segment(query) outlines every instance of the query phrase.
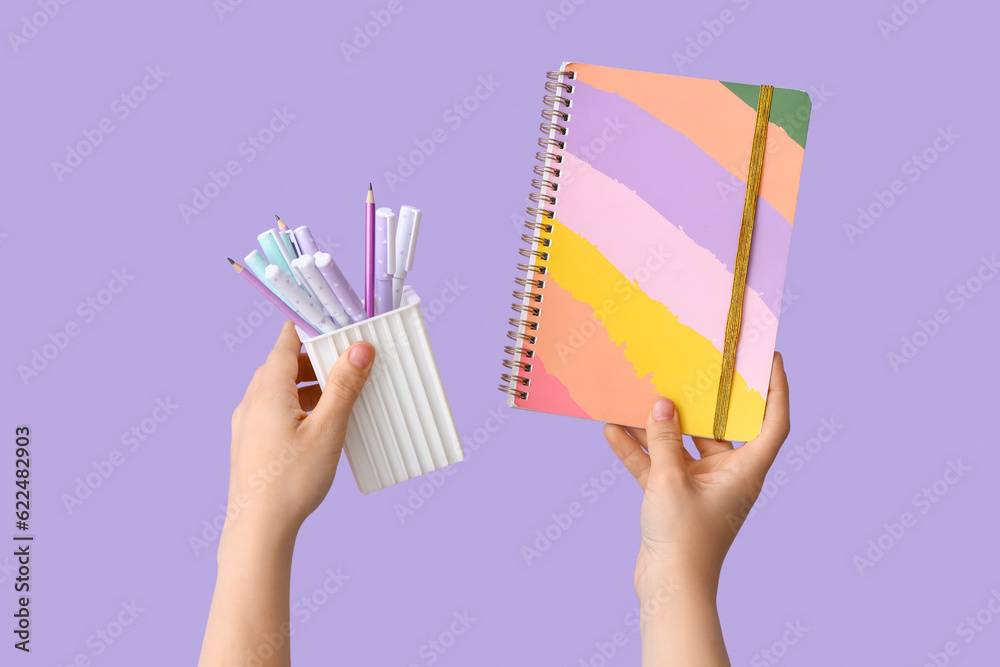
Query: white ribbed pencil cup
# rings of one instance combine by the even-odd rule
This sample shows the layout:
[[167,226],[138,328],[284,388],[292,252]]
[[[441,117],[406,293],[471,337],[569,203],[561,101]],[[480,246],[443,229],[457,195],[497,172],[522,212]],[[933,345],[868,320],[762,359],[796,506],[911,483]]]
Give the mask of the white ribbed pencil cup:
[[463,460],[463,451],[419,306],[419,297],[411,288],[405,287],[399,308],[310,339],[299,332],[322,389],[334,363],[351,344],[362,340],[373,344],[376,350],[374,366],[349,419],[344,450],[360,490],[366,494],[433,471]]

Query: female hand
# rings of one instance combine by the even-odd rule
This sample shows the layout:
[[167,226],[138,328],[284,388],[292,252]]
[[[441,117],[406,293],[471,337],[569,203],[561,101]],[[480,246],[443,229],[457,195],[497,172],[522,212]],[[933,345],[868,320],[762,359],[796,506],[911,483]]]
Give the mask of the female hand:
[[644,633],[644,656],[652,660],[672,660],[661,664],[728,664],[714,603],[723,561],[750,508],[759,494],[766,475],[790,429],[787,379],[780,354],[775,352],[762,428],[758,437],[736,449],[731,442],[701,437],[692,438],[701,458],[694,458],[684,449],[676,406],[668,399],[660,399],[651,407],[645,430],[609,424],[603,429],[609,444],[645,492],[640,515],[641,544],[635,571],[635,587],[641,599],[650,604],[655,598],[658,619],[647,613],[641,620]]
[[233,522],[227,519],[224,534],[251,527],[281,534],[295,533],[307,516],[319,506],[331,487],[343,447],[348,418],[373,364],[375,348],[367,343],[355,343],[333,365],[323,393],[316,384],[298,388],[297,383],[316,380],[308,355],[300,352],[301,344],[291,322],[286,322],[265,364],[257,369],[241,402],[233,413],[229,497],[230,514],[237,517]]

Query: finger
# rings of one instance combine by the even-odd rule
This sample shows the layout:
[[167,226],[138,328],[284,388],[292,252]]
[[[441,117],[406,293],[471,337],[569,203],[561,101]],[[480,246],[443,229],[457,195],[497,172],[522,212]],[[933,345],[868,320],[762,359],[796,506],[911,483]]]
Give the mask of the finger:
[[375,348],[368,342],[358,342],[348,348],[333,365],[321,396],[313,412],[304,422],[308,428],[315,429],[321,437],[331,440],[339,440],[343,438],[351,411],[368,377],[375,359]]
[[318,384],[309,384],[298,387],[298,395],[299,403],[303,411],[308,412],[312,412],[318,404],[322,395],[322,391]]
[[604,435],[613,451],[644,490],[650,467],[650,457],[642,448],[639,442],[632,438],[626,428],[615,424],[605,424],[604,429]]
[[[640,444],[643,449],[648,453],[648,449],[646,433],[645,429],[643,429],[632,427],[624,427],[628,434]],[[685,461],[693,461],[694,457],[684,448],[683,455]]]
[[269,384],[274,383],[288,385],[295,385],[299,370],[299,358],[301,347],[301,343],[291,321],[286,321],[272,350],[269,354],[265,364],[263,381]]
[[723,452],[730,451],[734,449],[732,441],[717,441],[712,438],[702,437],[691,437],[699,453],[702,458]]
[[651,461],[651,474],[659,471],[673,473],[684,473],[684,449],[678,413],[674,404],[670,399],[661,398],[651,406],[647,419],[646,435],[649,454]]
[[316,382],[317,378],[315,372],[308,354],[304,352],[299,354],[298,363],[298,371],[296,381],[297,383],[312,382]]
[[648,449],[645,429],[637,428],[635,427],[623,426],[624,430],[635,440],[641,445],[644,450]]
[[758,437],[744,445],[740,450],[745,450],[762,477],[771,466],[790,430],[788,381],[784,369],[782,356],[776,351],[773,360],[762,427]]

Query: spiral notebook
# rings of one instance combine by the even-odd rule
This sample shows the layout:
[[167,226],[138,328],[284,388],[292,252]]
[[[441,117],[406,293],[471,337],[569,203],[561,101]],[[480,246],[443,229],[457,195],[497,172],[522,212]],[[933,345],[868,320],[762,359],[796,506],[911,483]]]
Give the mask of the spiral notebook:
[[[744,441],[758,436],[763,419],[811,106],[807,92],[776,87],[757,120],[759,93],[766,87],[565,62],[561,70],[548,73],[541,136],[523,247],[510,332],[502,386],[512,407],[643,427],[652,401],[662,394],[676,401],[684,434],[712,437],[719,392],[724,340],[733,295],[738,243],[746,198],[756,202],[742,304],[733,308],[740,322],[726,419],[722,422],[726,439]],[[766,131],[757,197],[748,196],[748,169],[758,127]]]

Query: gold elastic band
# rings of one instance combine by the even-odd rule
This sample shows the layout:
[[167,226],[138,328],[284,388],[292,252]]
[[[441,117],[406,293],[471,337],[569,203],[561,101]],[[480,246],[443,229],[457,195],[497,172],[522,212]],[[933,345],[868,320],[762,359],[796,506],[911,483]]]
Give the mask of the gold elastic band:
[[735,367],[736,349],[740,332],[742,308],[751,241],[763,163],[773,86],[764,85],[760,87],[755,128],[749,165],[746,194],[735,263],[732,295],[726,326],[722,368],[713,426],[713,438],[718,441],[724,440],[732,387],[732,379]]

